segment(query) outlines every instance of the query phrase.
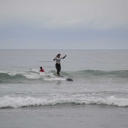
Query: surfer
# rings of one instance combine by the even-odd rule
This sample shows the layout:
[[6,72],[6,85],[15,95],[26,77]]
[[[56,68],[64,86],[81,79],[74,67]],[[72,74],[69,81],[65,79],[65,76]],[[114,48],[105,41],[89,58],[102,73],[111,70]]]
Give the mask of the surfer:
[[45,72],[43,68],[41,66],[40,68],[40,72]]
[[60,74],[59,74],[61,70],[61,64],[60,63],[61,59],[63,59],[67,56],[65,55],[64,57],[60,57],[61,55],[62,54],[58,54],[53,60],[54,62],[56,59],[56,64],[55,64],[57,71],[57,75],[60,76]]

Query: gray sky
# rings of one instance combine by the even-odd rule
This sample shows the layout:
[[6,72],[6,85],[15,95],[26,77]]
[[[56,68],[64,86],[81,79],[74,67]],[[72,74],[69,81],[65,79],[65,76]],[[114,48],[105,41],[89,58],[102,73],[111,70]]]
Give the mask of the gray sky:
[[0,49],[128,49],[128,18],[127,14],[128,10],[128,0],[1,0],[0,3]]

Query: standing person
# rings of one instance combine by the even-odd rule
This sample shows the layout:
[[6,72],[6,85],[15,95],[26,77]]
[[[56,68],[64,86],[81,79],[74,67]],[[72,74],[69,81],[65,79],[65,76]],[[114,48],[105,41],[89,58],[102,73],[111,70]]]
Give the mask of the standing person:
[[53,60],[54,62],[56,59],[56,66],[55,64],[57,71],[57,75],[60,76],[60,74],[59,74],[61,70],[61,62],[60,64],[61,59],[63,59],[67,56],[65,55],[64,57],[60,57],[61,55],[62,54],[58,54]]

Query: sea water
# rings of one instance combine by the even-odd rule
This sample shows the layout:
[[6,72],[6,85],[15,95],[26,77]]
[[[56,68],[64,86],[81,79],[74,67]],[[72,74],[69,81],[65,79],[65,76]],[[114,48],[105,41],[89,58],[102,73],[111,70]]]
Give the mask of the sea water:
[[[27,126],[27,122],[35,121],[33,125],[28,124],[28,127],[40,127],[44,125],[44,127],[52,127],[52,126],[61,128],[62,127],[69,127],[69,125],[72,127],[82,127],[86,126],[91,127],[116,127],[128,127],[127,121],[125,121],[128,116],[127,111],[128,113],[128,50],[0,50],[0,117],[0,124],[2,124],[1,128],[16,127],[22,128]],[[66,58],[61,60],[61,74],[65,77],[56,78],[56,72],[54,59],[59,52],[62,57],[67,54]],[[98,114],[102,116],[99,118],[105,118],[101,124],[97,122],[101,121],[94,121],[94,117],[98,117]],[[41,118],[45,120],[49,120],[55,125],[50,125],[48,121],[38,123]],[[10,124],[9,120],[13,122],[15,120],[19,121],[21,116],[22,123],[16,123]],[[40,66],[44,67],[45,73],[40,73],[39,70]],[[117,126],[112,124],[111,121],[114,120],[116,116]],[[114,117],[107,122],[105,120],[110,116]],[[70,78],[74,81],[66,81],[66,78]],[[73,123],[64,120],[68,119],[73,121]],[[64,117],[60,119],[58,113],[60,113],[60,117]],[[24,117],[28,117],[26,122]],[[15,113],[19,114],[18,118]],[[94,126],[91,121],[95,122]],[[42,116],[38,114],[42,112]],[[124,122],[120,121],[124,118]],[[102,112],[97,114],[100,110]],[[31,115],[30,117],[25,114]],[[62,121],[64,124],[61,125]],[[89,119],[90,123],[87,121]],[[76,125],[72,124],[76,123]],[[105,114],[110,113],[107,115]]]

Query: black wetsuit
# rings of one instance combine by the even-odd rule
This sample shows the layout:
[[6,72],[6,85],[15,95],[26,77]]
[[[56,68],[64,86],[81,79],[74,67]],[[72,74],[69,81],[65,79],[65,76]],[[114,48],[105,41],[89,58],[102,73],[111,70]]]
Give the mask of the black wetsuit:
[[56,57],[54,60],[56,60],[56,62],[55,66],[57,70],[57,74],[60,75],[61,68],[61,64],[60,63],[61,59],[63,59],[67,56],[65,56],[61,58]]
[[56,65],[55,65],[57,70],[57,74],[60,75],[59,72],[60,74],[61,68],[61,64],[56,63]]

